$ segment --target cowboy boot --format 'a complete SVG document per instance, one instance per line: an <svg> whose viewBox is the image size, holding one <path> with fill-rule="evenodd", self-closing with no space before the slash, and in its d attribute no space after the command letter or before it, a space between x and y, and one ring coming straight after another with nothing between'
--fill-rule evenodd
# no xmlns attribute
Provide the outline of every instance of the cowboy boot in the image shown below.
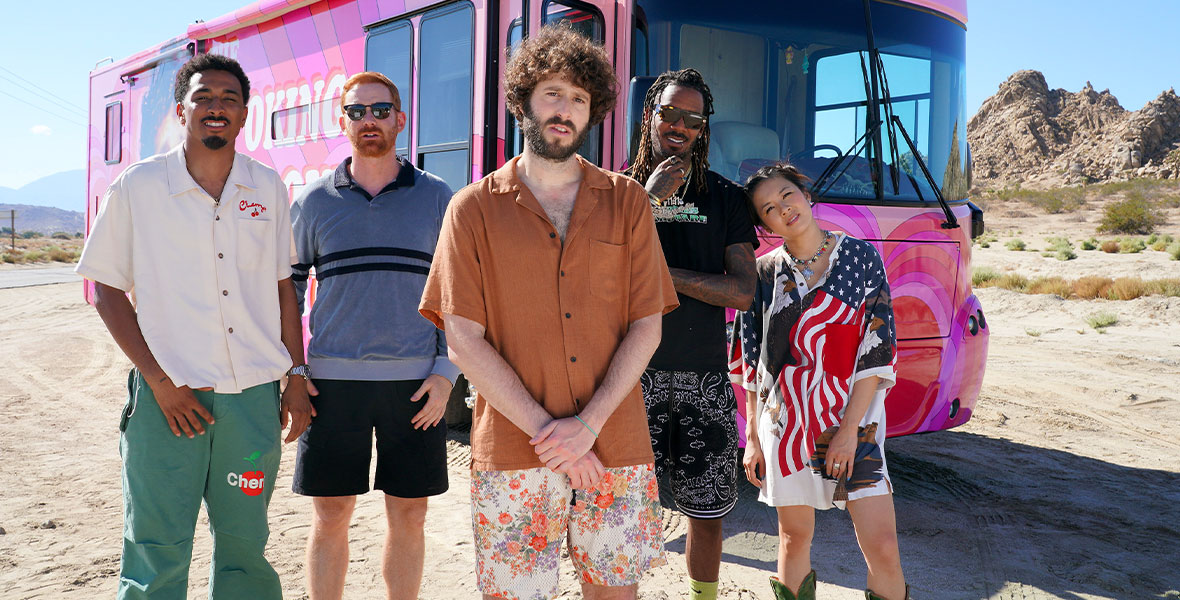
<svg viewBox="0 0 1180 600"><path fill-rule="evenodd" d="M865 590L865 596L866 600L887 600L882 596L878 595L870 590ZM909 586L910 585L906 584L906 589L905 596L903 600L910 600Z"/></svg>
<svg viewBox="0 0 1180 600"><path fill-rule="evenodd" d="M775 577L770 577L770 582L775 595L776 600L815 600L816 596L816 575L813 569L803 580L797 592L793 593L782 583Z"/></svg>

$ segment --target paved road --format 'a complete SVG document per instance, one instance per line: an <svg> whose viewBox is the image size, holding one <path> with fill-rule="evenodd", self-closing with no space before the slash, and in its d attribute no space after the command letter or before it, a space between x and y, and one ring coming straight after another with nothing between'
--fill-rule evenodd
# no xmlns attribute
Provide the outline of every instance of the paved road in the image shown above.
<svg viewBox="0 0 1180 600"><path fill-rule="evenodd" d="M74 266L56 266L41 268L27 268L7 270L0 270L0 289L43 285L60 283L81 282L82 278L73 272Z"/></svg>

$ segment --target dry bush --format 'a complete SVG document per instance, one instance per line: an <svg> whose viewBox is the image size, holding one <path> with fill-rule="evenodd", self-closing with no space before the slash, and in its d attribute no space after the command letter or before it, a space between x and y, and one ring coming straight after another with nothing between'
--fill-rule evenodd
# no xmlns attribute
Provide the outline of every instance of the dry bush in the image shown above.
<svg viewBox="0 0 1180 600"><path fill-rule="evenodd" d="M1180 279L1174 278L1170 278L1151 281L1147 283L1147 287L1149 295L1158 295L1168 297L1180 297Z"/></svg>
<svg viewBox="0 0 1180 600"><path fill-rule="evenodd" d="M994 269L989 267L981 267L975 269L972 274L972 285L975 287L989 287L993 284L994 280L1000 277L1000 273Z"/></svg>
<svg viewBox="0 0 1180 600"><path fill-rule="evenodd" d="M1148 286L1142 279L1126 277L1122 277L1115 280L1112 284L1109 291L1109 298L1113 300L1131 300L1148 294Z"/></svg>
<svg viewBox="0 0 1180 600"><path fill-rule="evenodd" d="M23 257L25 262L33 263L40 262L44 262L46 258L46 253L42 251L30 251L25 253Z"/></svg>
<svg viewBox="0 0 1180 600"><path fill-rule="evenodd" d="M1006 242L1005 246L1008 250L1015 251L1023 251L1026 249L1026 245L1024 241L1017 238L1018 239L1013 239Z"/></svg>
<svg viewBox="0 0 1180 600"><path fill-rule="evenodd" d="M1099 233L1149 234L1166 222L1155 203L1149 202L1139 191L1130 191L1125 199L1108 204L1105 208L1102 220L1098 228Z"/></svg>
<svg viewBox="0 0 1180 600"><path fill-rule="evenodd" d="M1119 241L1119 253L1137 254L1146 249L1147 245L1142 238L1124 238Z"/></svg>
<svg viewBox="0 0 1180 600"><path fill-rule="evenodd" d="M1030 294L1046 294L1055 295L1063 299L1068 299L1072 293L1072 286L1064 278L1055 276L1037 278L1029 283L1025 291Z"/></svg>
<svg viewBox="0 0 1180 600"><path fill-rule="evenodd" d="M50 247L46 253L48 260L58 262L76 262L78 258L78 254L73 251L64 250L56 247Z"/></svg>
<svg viewBox="0 0 1180 600"><path fill-rule="evenodd" d="M1091 315L1086 318L1088 324L1095 329L1100 331L1104 328L1112 326L1118 322L1118 316L1109 312L1099 312Z"/></svg>
<svg viewBox="0 0 1180 600"><path fill-rule="evenodd" d="M1030 284L1029 279L1022 275L1013 273L1004 275L994 280L994 286L1009 290L1021 292L1025 292Z"/></svg>
<svg viewBox="0 0 1180 600"><path fill-rule="evenodd" d="M1108 240L1103 242L1102 242L1100 247L1103 252L1108 253L1119 253L1119 242L1112 240Z"/></svg>
<svg viewBox="0 0 1180 600"><path fill-rule="evenodd" d="M1180 242L1176 242L1169 245L1166 250L1171 257L1172 260L1180 260Z"/></svg>
<svg viewBox="0 0 1180 600"><path fill-rule="evenodd" d="M1109 297L1109 291L1113 282L1112 278L1100 276L1085 276L1075 281L1073 285L1073 293L1079 298L1088 300L1102 297L1103 298Z"/></svg>

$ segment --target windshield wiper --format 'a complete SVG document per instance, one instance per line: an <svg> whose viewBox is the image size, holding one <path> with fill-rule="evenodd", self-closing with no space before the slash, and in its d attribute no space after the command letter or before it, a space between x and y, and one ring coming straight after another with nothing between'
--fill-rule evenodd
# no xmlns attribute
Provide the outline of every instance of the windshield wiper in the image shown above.
<svg viewBox="0 0 1180 600"><path fill-rule="evenodd" d="M891 162L890 179L894 195L899 194L901 167L897 136L899 132L945 215L945 221L940 225L944 229L959 228L957 218L951 210L940 187L934 179L923 156L919 152L900 118L894 112L886 74L881 54L876 45L871 14L870 0L863 0L868 51L867 66L863 53L861 57L862 75L869 104L867 114L865 133L857 139L847 151L841 154L825 168L812 187L812 195L823 198L853 162L845 159L858 155L862 141L865 145L866 158L869 162L875 197L879 200L883 199L882 176L884 172L882 142L880 131L883 124L889 137ZM925 201L918 183L910 173L906 174L920 200ZM881 110L885 111L885 120L881 119Z"/></svg>

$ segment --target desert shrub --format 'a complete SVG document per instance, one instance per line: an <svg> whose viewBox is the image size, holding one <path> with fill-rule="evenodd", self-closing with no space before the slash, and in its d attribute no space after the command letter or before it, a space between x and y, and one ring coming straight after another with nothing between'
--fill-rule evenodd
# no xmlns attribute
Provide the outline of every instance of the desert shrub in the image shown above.
<svg viewBox="0 0 1180 600"><path fill-rule="evenodd" d="M1103 218L1097 230L1101 233L1149 234L1165 222L1164 218L1157 208L1137 191L1133 191L1128 193L1125 199L1108 204L1105 208Z"/></svg>
<svg viewBox="0 0 1180 600"><path fill-rule="evenodd" d="M1026 248L1026 244L1021 240L1017 238L1008 241L1005 245L1006 248L1013 251L1024 251Z"/></svg>
<svg viewBox="0 0 1180 600"><path fill-rule="evenodd" d="M16 253L5 251L1 257L0 255L0 260L6 263L12 264L19 263L20 255Z"/></svg>
<svg viewBox="0 0 1180 600"><path fill-rule="evenodd" d="M1046 240L1051 250L1068 249L1073 249L1073 244L1068 239L1068 238L1058 236L1046 238Z"/></svg>
<svg viewBox="0 0 1180 600"><path fill-rule="evenodd" d="M990 282L1000 277L1000 273L994 269L989 267L981 267L974 269L972 275L972 285L978 287L987 287Z"/></svg>
<svg viewBox="0 0 1180 600"><path fill-rule="evenodd" d="M1180 242L1176 242L1169 245L1166 250L1170 256L1172 260L1180 260Z"/></svg>
<svg viewBox="0 0 1180 600"><path fill-rule="evenodd" d="M44 262L46 255L46 253L42 251L28 251L23 255L24 262L28 262L32 263L37 262Z"/></svg>
<svg viewBox="0 0 1180 600"><path fill-rule="evenodd" d="M1054 276L1048 277L1040 277L1028 283L1025 292L1031 294L1044 294L1055 295L1063 299L1069 298L1072 292L1072 287L1067 281L1060 277Z"/></svg>
<svg viewBox="0 0 1180 600"><path fill-rule="evenodd" d="M1088 325L1097 330L1112 326L1118 322L1118 316L1109 312L1097 312L1086 317L1086 321Z"/></svg>
<svg viewBox="0 0 1180 600"><path fill-rule="evenodd" d="M1030 328L1026 328L1026 334L1031 337L1040 337L1042 334L1042 332L1036 329Z"/></svg>
<svg viewBox="0 0 1180 600"><path fill-rule="evenodd" d="M1021 292L1026 292L1030 283L1028 278L1022 275L1013 273L1000 276L994 280L994 286L1004 289Z"/></svg>
<svg viewBox="0 0 1180 600"><path fill-rule="evenodd" d="M1131 300L1148 294L1147 284L1144 281L1138 278L1120 277L1122 278L1115 279L1110 288L1108 297L1113 300Z"/></svg>
<svg viewBox="0 0 1180 600"><path fill-rule="evenodd" d="M1100 247L1103 252L1108 253L1118 253L1120 248L1119 247L1119 242L1112 240L1103 241Z"/></svg>
<svg viewBox="0 0 1180 600"><path fill-rule="evenodd" d="M987 240L982 240L979 244L981 248L990 248L990 242Z"/></svg>
<svg viewBox="0 0 1180 600"><path fill-rule="evenodd" d="M1114 281L1111 278L1099 276L1085 276L1075 281L1073 285L1073 293L1078 297L1082 299L1093 299L1101 297L1105 298L1109 296L1109 290Z"/></svg>
<svg viewBox="0 0 1180 600"><path fill-rule="evenodd" d="M1168 297L1180 297L1180 279L1173 278L1150 281L1147 284L1148 295L1158 295Z"/></svg>
<svg viewBox="0 0 1180 600"><path fill-rule="evenodd" d="M1094 238L1090 238L1081 242L1080 246L1082 250L1094 250L1098 248L1098 241Z"/></svg>
<svg viewBox="0 0 1180 600"><path fill-rule="evenodd" d="M64 232L54 232L51 237L54 239L67 240L74 238L71 234Z"/></svg>
<svg viewBox="0 0 1180 600"><path fill-rule="evenodd" d="M1055 257L1060 261L1066 261L1073 260L1077 258L1077 254L1071 249L1067 248L1062 248L1057 250Z"/></svg>
<svg viewBox="0 0 1180 600"><path fill-rule="evenodd" d="M1169 243L1162 239L1158 239L1149 245L1150 249L1154 251L1161 252L1165 251Z"/></svg>
<svg viewBox="0 0 1180 600"><path fill-rule="evenodd" d="M35 231L27 230L20 233L19 236L24 239L32 239L40 237L40 233Z"/></svg>
<svg viewBox="0 0 1180 600"><path fill-rule="evenodd" d="M46 255L48 260L58 262L76 262L78 258L78 254L74 251L64 250L56 247L52 247L47 250Z"/></svg>
<svg viewBox="0 0 1180 600"><path fill-rule="evenodd" d="M1123 238L1119 243L1119 252L1132 254L1139 253L1146 249L1146 245L1142 238Z"/></svg>

